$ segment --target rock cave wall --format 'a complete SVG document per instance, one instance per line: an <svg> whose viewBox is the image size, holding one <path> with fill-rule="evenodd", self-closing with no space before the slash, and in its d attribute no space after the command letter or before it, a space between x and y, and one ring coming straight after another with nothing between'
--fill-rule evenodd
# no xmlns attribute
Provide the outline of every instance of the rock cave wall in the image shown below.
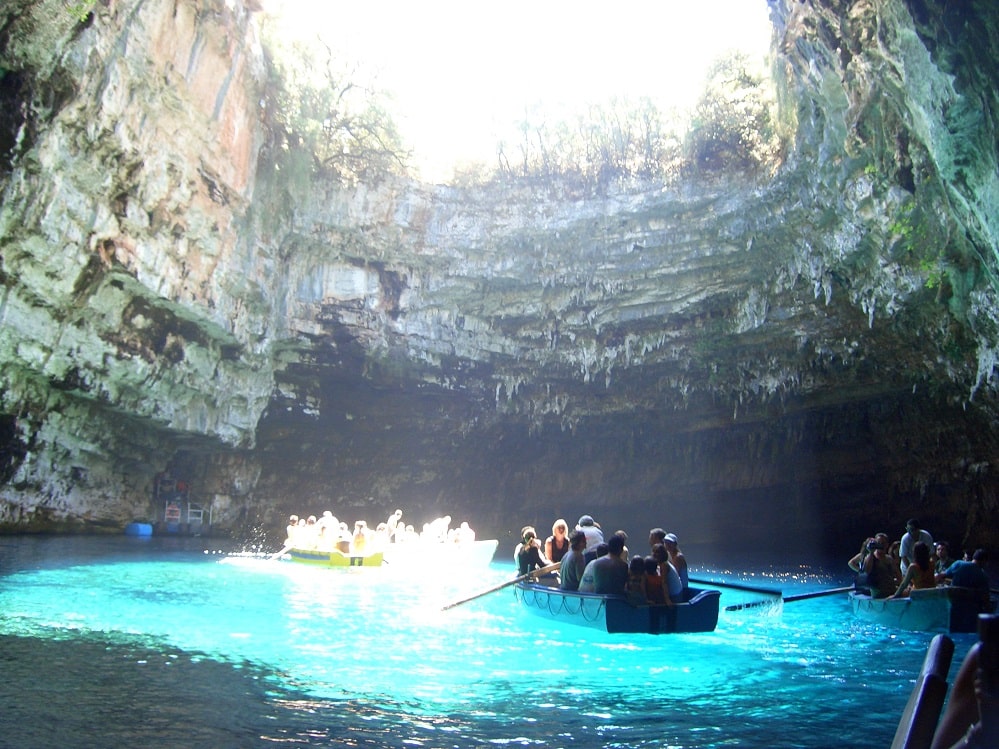
<svg viewBox="0 0 999 749"><path fill-rule="evenodd" d="M167 468L186 476L221 530L276 542L286 513L323 511L375 521L399 505L415 523L446 512L497 538L585 511L638 535L654 524L671 525L688 542L752 548L780 537L788 551L853 548L869 530L897 534L909 514L958 544L996 543L996 293L997 207L996 108L997 11L985 3L773 1L775 72L783 118L795 135L776 174L689 173L667 185L620 184L593 198L570 198L529 182L457 189L392 179L348 189L329 185L293 197L294 210L276 217L267 211L285 186L260 164L266 158L265 65L253 13L236 0L101 2L81 22L50 1L15 3L0 15L4 132L0 139L2 294L0 306L0 527L12 531L117 529L132 519L156 519L152 477Z"/></svg>

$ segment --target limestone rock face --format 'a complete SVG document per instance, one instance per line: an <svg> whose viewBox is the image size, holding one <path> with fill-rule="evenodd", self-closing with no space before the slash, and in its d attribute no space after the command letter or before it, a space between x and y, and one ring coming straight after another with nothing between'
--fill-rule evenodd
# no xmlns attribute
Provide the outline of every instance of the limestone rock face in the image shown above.
<svg viewBox="0 0 999 749"><path fill-rule="evenodd" d="M667 524L692 541L853 549L868 533L885 528L896 538L909 515L958 544L999 542L987 519L995 513L997 291L996 12L988 3L773 1L776 81L794 141L774 175L688 174L668 184L622 184L595 198L570 198L530 183L459 189L392 179L348 189L329 186L294 196L292 209L273 215L281 185L267 165L264 66L253 15L237 1L109 2L80 23L55 2L14 4L1 28L5 133L0 136L2 291L0 314L0 525L9 529L108 526L157 516L151 477L166 467L186 477L220 529L280 531L284 513L323 511L375 522L397 506L416 524L446 512L494 536L586 512L635 532Z"/></svg>
<svg viewBox="0 0 999 749"><path fill-rule="evenodd" d="M0 522L18 527L77 520L112 524L148 510L150 474L166 463L180 441L203 437L213 444L252 445L256 421L272 390L272 371L266 333L271 323L256 302L267 262L245 240L239 227L252 199L258 141L257 91L262 73L259 51L246 10L232 4L155 2L98 4L87 22L79 22L57 1L7 4L4 83L16 117L9 139L0 224L4 287L0 305L3 414L7 441L0 477L4 480Z"/></svg>

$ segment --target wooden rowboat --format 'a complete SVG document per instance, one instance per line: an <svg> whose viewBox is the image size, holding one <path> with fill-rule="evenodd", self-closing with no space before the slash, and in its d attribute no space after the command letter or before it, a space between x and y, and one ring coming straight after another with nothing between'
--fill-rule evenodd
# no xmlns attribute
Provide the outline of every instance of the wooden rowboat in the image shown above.
<svg viewBox="0 0 999 749"><path fill-rule="evenodd" d="M850 600L854 614L864 620L891 627L911 631L967 633L976 631L978 614L995 612L995 600L990 601L987 606L983 606L981 592L972 589L952 586L940 586L935 588L911 591L909 598L872 599L869 595L857 592L850 593Z"/></svg>
<svg viewBox="0 0 999 749"><path fill-rule="evenodd" d="M354 555L345 553L338 550L324 551L292 548L287 551L287 557L294 562L315 566L345 568L350 567L380 567L383 563L383 553L379 551L363 555Z"/></svg>
<svg viewBox="0 0 999 749"><path fill-rule="evenodd" d="M622 596L573 592L529 582L518 582L514 587L516 597L527 610L533 614L558 621L599 629L611 634L622 633L670 634L714 631L717 625L719 610L720 590L689 588L686 601L672 606L662 605L633 606Z"/></svg>

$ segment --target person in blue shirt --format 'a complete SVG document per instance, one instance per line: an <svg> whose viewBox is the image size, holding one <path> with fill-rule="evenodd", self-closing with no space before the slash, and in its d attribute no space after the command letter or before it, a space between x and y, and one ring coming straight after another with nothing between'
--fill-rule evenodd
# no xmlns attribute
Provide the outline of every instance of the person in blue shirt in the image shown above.
<svg viewBox="0 0 999 749"><path fill-rule="evenodd" d="M949 579L952 586L983 590L988 595L990 585L984 567L988 560L988 553L980 547L974 553L971 561L958 560L952 563L946 570L936 575L936 582L940 583Z"/></svg>
<svg viewBox="0 0 999 749"><path fill-rule="evenodd" d="M577 591L586 565L584 556L587 539L585 533L580 530L576 530L569 537L570 549L562 559L560 563L560 587L565 590Z"/></svg>
<svg viewBox="0 0 999 749"><path fill-rule="evenodd" d="M620 595L624 594L628 580L629 572L629 564L621 558L625 545L625 540L623 536L616 533L607 541L608 553L590 563L588 567L592 566L594 581L594 592L600 594L609 594Z"/></svg>

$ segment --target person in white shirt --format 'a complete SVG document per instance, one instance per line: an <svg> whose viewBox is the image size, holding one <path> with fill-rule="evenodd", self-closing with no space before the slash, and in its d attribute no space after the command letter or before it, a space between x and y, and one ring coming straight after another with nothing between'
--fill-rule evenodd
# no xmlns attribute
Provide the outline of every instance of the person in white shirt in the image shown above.
<svg viewBox="0 0 999 749"><path fill-rule="evenodd" d="M582 531L586 536L586 540L585 557L588 562L593 560L596 555L596 547L600 544L604 542L604 536L601 529L590 515L584 515L579 518L576 529Z"/></svg>
<svg viewBox="0 0 999 749"><path fill-rule="evenodd" d="M913 548L916 542L921 541L927 545L930 549L934 548L934 543L931 535L928 531L921 529L918 519L910 518L906 524L907 531L903 536L901 540L899 552L900 561L899 565L901 573L905 575L908 567L914 560L914 555Z"/></svg>

